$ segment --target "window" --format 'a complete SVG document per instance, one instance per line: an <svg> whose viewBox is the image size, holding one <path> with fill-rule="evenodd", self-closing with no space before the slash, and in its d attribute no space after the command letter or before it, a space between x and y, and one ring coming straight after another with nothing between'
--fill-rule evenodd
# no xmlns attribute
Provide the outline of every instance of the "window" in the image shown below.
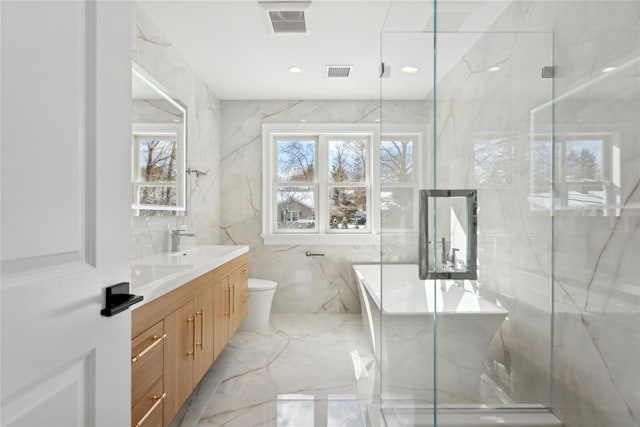
<svg viewBox="0 0 640 427"><path fill-rule="evenodd" d="M184 196L183 185L185 172L183 163L178 160L182 149L182 125L152 123L148 124L134 124L133 129L132 147L134 163L132 172L133 198L133 209L139 209L139 215L156 215L158 210L166 215L176 215L181 208L184 212Z"/></svg>
<svg viewBox="0 0 640 427"><path fill-rule="evenodd" d="M383 230L401 230L414 229L416 224L417 173L413 162L419 133L386 135L381 139L377 125L358 125L264 124L263 129L263 191L263 237L266 244L375 244L381 221Z"/></svg>
<svg viewBox="0 0 640 427"><path fill-rule="evenodd" d="M418 179L414 161L416 158L414 154L418 143L419 134L383 134L380 143L380 163L381 167L380 182L381 187L380 196L381 226L383 231L394 230L412 230L416 229L417 216L416 212L417 200L417 187Z"/></svg>
<svg viewBox="0 0 640 427"><path fill-rule="evenodd" d="M581 211L582 214L617 215L621 202L619 191L619 148L616 143L614 135L599 133L557 133L554 142L546 140L535 140L531 149L531 187L529 197L531 210L551 210L551 200L552 166L556 170L554 187L555 197L553 209L557 211Z"/></svg>

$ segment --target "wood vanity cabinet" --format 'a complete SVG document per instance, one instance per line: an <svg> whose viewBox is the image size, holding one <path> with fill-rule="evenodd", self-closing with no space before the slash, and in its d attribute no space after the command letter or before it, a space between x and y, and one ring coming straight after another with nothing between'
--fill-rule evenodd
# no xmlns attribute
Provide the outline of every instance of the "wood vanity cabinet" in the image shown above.
<svg viewBox="0 0 640 427"><path fill-rule="evenodd" d="M245 254L209 272L132 311L132 422L134 427L144 423L144 427L167 426L212 364L244 318L247 311L245 307L248 294L248 278L247 255ZM133 363L135 355L148 345L154 346ZM154 404L153 411L148 411Z"/></svg>
<svg viewBox="0 0 640 427"><path fill-rule="evenodd" d="M217 280L214 285L214 301L216 305L214 316L214 357L218 356L230 338L236 331L248 314L248 301L249 297L248 288L248 268L246 264L231 272L230 274Z"/></svg>
<svg viewBox="0 0 640 427"><path fill-rule="evenodd" d="M229 285L231 292L230 303L232 307L230 316L229 329L228 333L229 337L233 336L248 314L248 301L249 297L248 288L248 270L247 266L244 266L232 272L229 276Z"/></svg>
<svg viewBox="0 0 640 427"><path fill-rule="evenodd" d="M164 330L164 321L160 320L132 340L132 418L133 426L146 425L162 425L164 406L165 391L163 379L164 341L167 336Z"/></svg>
<svg viewBox="0 0 640 427"><path fill-rule="evenodd" d="M213 288L213 280L205 291L195 298L196 342L196 355L194 369L194 385L196 385L208 370L214 361L214 305L215 307Z"/></svg>

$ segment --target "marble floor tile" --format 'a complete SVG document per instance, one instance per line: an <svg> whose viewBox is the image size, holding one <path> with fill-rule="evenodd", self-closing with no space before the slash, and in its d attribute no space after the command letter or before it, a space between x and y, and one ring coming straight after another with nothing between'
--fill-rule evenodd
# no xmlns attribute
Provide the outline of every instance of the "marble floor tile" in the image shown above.
<svg viewBox="0 0 640 427"><path fill-rule="evenodd" d="M364 334L360 315L272 314L270 333L239 332L234 336L197 387L171 424L172 427L208 426L243 427L253 426L294 427L365 427L366 405L373 399L376 379L374 358L367 338Z"/></svg>
<svg viewBox="0 0 640 427"><path fill-rule="evenodd" d="M391 395L383 392L383 402L375 400L380 394L377 372L379 368L364 330L360 315L340 314L272 314L269 333L238 332L230 341L172 422L171 427L219 426L234 427L385 427L385 418L380 411L380 405L398 399L398 407L427 405L430 403L413 401L411 390L399 390ZM508 396L501 396L498 387L483 374L481 389L481 402L456 401L454 396L447 396L446 401L461 404L509 404ZM393 419L402 425L407 415L393 412Z"/></svg>

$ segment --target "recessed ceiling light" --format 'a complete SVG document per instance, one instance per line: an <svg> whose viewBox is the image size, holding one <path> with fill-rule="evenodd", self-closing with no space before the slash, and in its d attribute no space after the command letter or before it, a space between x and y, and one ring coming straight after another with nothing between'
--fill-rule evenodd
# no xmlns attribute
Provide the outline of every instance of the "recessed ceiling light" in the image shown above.
<svg viewBox="0 0 640 427"><path fill-rule="evenodd" d="M302 68L298 66L293 66L289 68L289 72L293 73L294 74L298 74L302 72Z"/></svg>
<svg viewBox="0 0 640 427"><path fill-rule="evenodd" d="M379 123L381 121L379 120L381 119L378 118L374 119L375 124L376 123Z"/></svg>
<svg viewBox="0 0 640 427"><path fill-rule="evenodd" d="M418 67L410 66L406 66L401 69L401 70L403 73L412 74L417 73L419 69Z"/></svg>
<svg viewBox="0 0 640 427"><path fill-rule="evenodd" d="M500 70L500 67L499 66L495 66L490 68L489 69L490 72L494 72Z"/></svg>
<svg viewBox="0 0 640 427"><path fill-rule="evenodd" d="M613 71L617 69L617 67L607 67L602 70L603 73L607 73Z"/></svg>

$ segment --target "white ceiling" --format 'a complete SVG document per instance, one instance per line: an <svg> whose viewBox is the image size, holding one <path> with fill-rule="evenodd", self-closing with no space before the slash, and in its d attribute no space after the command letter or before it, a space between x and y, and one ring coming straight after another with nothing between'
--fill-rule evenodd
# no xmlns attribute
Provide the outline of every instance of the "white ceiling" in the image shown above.
<svg viewBox="0 0 640 427"><path fill-rule="evenodd" d="M379 99L382 90L385 97L396 99L424 99L432 88L433 38L429 33L433 27L433 5L431 1L385 0L353 0L349 1L313 0L306 10L308 34L272 34L265 9L254 0L162 1L143 0L137 3L156 24L196 72L221 100L259 99ZM484 31L504 9L509 2L497 1L444 1L438 8L438 27L450 31ZM438 76L442 75L460 60L461 56L475 41L477 34L463 34L458 37L447 37L447 46L438 45ZM326 65L352 65L353 69L349 78L326 78ZM391 76L380 81L379 74L381 58L391 70ZM400 69L406 65L416 66L421 70L414 74L401 73ZM292 74L287 70L292 66L302 67L302 74ZM420 35L407 32L425 32Z"/></svg>

